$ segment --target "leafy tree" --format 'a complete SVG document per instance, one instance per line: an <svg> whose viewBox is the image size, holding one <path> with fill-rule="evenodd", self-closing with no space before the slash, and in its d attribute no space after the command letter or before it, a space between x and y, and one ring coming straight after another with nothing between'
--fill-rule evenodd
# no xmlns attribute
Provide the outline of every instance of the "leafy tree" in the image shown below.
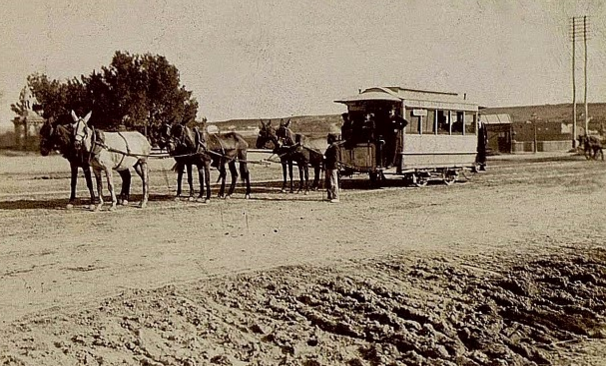
<svg viewBox="0 0 606 366"><path fill-rule="evenodd" d="M80 115L93 111L91 123L100 128L111 130L123 125L128 129L138 129L144 131L150 126L164 122L177 122L193 120L197 114L198 102L192 96L192 92L187 90L181 85L179 71L175 66L170 64L164 56L147 54L140 55L117 51L109 66L102 67L100 71L94 71L88 76L83 75L63 81L52 80L43 74L33 74L28 77L28 85L43 108L45 118L56 117L73 109ZM18 106L14 110L17 114Z"/></svg>
<svg viewBox="0 0 606 366"><path fill-rule="evenodd" d="M44 118L57 117L68 112L73 109L80 113L87 108L86 90L78 79L72 79L62 82L55 80L50 80L45 74L33 74L28 77L28 84L42 109Z"/></svg>

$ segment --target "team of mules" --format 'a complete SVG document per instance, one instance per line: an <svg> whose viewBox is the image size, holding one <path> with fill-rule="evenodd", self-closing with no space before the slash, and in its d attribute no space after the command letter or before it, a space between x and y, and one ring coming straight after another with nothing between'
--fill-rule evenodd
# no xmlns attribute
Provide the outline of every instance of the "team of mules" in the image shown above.
<svg viewBox="0 0 606 366"><path fill-rule="evenodd" d="M91 173L90 155L84 151L75 148L75 142L74 125L70 121L71 117L64 115L56 119L51 119L47 120L40 130L40 151L43 156L47 156L53 151L57 151L70 162L71 174L71 192L67 207L71 209L76 200L76 194L78 171L80 167L83 170L90 195L90 204L92 208L97 202L94 191ZM122 177L123 182L120 197L121 202L125 204L127 203L129 196L131 176L130 170L123 170L119 172Z"/></svg>
<svg viewBox="0 0 606 366"><path fill-rule="evenodd" d="M200 193L198 200L206 201L210 200L210 169L211 165L217 168L219 173L218 182L220 181L219 197L225 198L229 197L234 193L238 177L238 169L245 186L245 198L250 198L251 192L250 176L247 158L248 144L240 134L233 132L221 134L208 134L206 128L190 127L185 124L164 124L159 130L156 140L161 148L166 148L171 156L176 160L175 168L178 174L177 179L177 197L181 196L181 184L184 168L187 168L190 191L190 198L193 199L194 192L192 176L192 165L196 165L199 171ZM231 174L231 183L226 195L225 193L226 179L227 173L226 164ZM201 194L206 186L206 198Z"/></svg>
<svg viewBox="0 0 606 366"><path fill-rule="evenodd" d="M40 129L40 151L43 156L49 155L51 151L58 151L69 161L71 169L71 193L67 208L72 208L76 198L77 177L79 168L83 169L90 195L90 208L98 210L103 206L103 175L105 176L111 200L110 210L115 209L118 204L128 204L131 179L130 168L134 169L142 179L143 195L139 207L146 207L149 197L149 176L148 161L152 148L148 139L140 132L105 132L89 126L90 112L82 118L72 111L70 115L62 116L56 120L48 120ZM213 165L219 172L220 189L219 197L227 198L234 193L238 177L242 177L245 187L245 198L250 198L251 188L247 157L248 145L242 136L234 132L214 135L208 134L205 128L192 128L182 124L163 124L156 132L155 140L176 160L175 169L178 174L177 198L181 196L181 185L184 169L187 168L190 191L190 199L194 199L192 172L194 164L198 169L200 184L200 193L197 201L207 202L210 198L210 169ZM121 194L116 196L113 180L114 169L121 175L123 181ZM231 183L225 194L227 169L231 172ZM95 196L91 174L91 168L95 175L98 195Z"/></svg>
<svg viewBox="0 0 606 366"><path fill-rule="evenodd" d="M210 170L212 158L208 152L204 150L201 141L202 137L198 130L187 128L179 128L165 122L156 133L154 138L161 149L166 149L173 158L174 156L175 164L173 168L177 173L177 185L176 200L180 199L182 194L182 180L185 168L187 171L187 178L189 186L189 200L193 201L195 193L193 182L193 166L195 165L198 170L200 187L198 201L207 202L211 198L210 185ZM206 187L206 196L203 195Z"/></svg>
<svg viewBox="0 0 606 366"><path fill-rule="evenodd" d="M262 120L256 143L257 149L271 149L275 155L279 156L282 167L283 175L283 181L282 192L286 192L287 178L290 178L290 193L294 192L293 179L293 163L298 166L300 182L298 192L304 191L306 194L309 189L309 166L314 167L314 179L311 189L313 190L319 188L319 184L322 167L323 157L323 153L303 144L303 135L296 135L290 128L290 119L286 123L281 122L277 130L272 126L269 120L266 124Z"/></svg>

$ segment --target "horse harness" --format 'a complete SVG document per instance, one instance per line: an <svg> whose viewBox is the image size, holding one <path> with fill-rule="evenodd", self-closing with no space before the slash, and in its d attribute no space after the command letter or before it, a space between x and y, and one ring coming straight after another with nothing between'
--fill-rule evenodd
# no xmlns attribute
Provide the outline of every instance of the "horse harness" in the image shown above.
<svg viewBox="0 0 606 366"><path fill-rule="evenodd" d="M121 154L121 159L117 166L114 169L118 170L121 166L126 156L132 156L131 151L129 146L128 141L122 133L118 131L117 134L124 140L126 148L126 152L117 150L110 147L106 145L105 140L105 135L103 131L92 128L92 145L93 147L89 156L89 161L94 156L98 156L101 152L104 149L110 152L119 153Z"/></svg>

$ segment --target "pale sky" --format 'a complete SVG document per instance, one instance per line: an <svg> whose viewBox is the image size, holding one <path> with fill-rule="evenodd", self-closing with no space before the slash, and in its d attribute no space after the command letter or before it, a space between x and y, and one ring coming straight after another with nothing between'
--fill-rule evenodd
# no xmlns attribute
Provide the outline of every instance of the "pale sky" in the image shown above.
<svg viewBox="0 0 606 366"><path fill-rule="evenodd" d="M116 50L163 55L180 70L182 82L200 102L199 117L205 116L211 121L239 118L264 118L296 115L341 113L345 108L333 100L357 94L357 90L375 86L395 86L466 93L470 99L488 107L572 102L570 16L590 15L591 38L588 42L588 99L592 102L606 102L606 7L602 1L528 0L349 0L345 1L281 0L163 0L52 0L22 0L3 3L0 27L0 125L7 125L14 116L8 105L16 101L29 73L40 72L57 79L71 78L108 65ZM577 101L583 98L583 43L577 44Z"/></svg>

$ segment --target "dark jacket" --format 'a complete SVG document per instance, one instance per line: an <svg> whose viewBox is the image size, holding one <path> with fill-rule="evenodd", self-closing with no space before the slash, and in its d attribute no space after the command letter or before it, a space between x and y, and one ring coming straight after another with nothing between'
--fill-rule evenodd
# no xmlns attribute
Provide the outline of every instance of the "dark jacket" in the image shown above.
<svg viewBox="0 0 606 366"><path fill-rule="evenodd" d="M339 156L339 145L336 143L332 143L327 149L325 153L325 169L336 169L338 168Z"/></svg>

